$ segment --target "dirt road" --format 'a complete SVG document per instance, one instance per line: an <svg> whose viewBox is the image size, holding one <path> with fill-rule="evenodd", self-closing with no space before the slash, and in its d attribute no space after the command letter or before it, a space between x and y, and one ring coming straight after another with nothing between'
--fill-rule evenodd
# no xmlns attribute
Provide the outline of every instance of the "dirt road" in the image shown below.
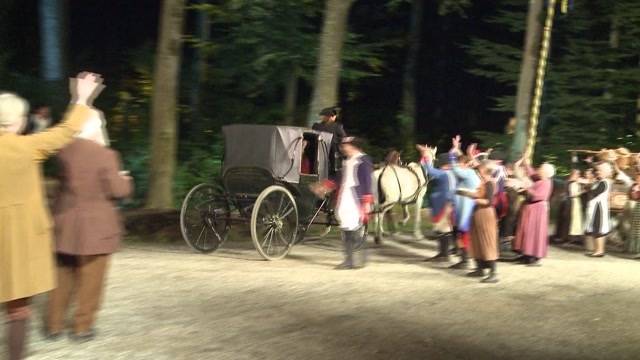
<svg viewBox="0 0 640 360"><path fill-rule="evenodd" d="M97 325L98 339L79 345L66 339L53 343L44 341L39 332L40 320L34 322L28 359L304 359L640 359L640 262L611 256L600 259L587 258L578 251L554 249L539 269L504 262L499 264L500 284L486 285L464 276L464 272L447 270L444 266L422 262L422 257L434 254L434 242L397 239L370 251L372 261L367 268L354 271L337 271L332 268L342 259L336 249L336 239L316 244L297 246L285 260L274 262L260 261L250 242L230 242L225 249L210 255L193 254L182 246L160 247L129 245L114 257L105 302Z"/></svg>

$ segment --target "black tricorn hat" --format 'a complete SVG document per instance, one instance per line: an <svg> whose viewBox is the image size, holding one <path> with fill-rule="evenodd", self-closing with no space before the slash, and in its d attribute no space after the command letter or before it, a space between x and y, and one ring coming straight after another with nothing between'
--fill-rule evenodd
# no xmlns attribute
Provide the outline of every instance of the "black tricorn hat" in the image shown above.
<svg viewBox="0 0 640 360"><path fill-rule="evenodd" d="M334 107L329 107L322 109L319 113L320 116L337 116L340 110L340 108L333 106Z"/></svg>

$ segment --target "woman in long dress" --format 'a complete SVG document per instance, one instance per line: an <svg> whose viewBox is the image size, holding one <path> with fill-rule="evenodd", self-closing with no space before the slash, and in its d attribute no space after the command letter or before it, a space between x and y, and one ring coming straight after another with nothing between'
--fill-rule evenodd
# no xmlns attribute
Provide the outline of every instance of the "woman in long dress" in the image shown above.
<svg viewBox="0 0 640 360"><path fill-rule="evenodd" d="M557 224L556 239L560 242L574 242L578 238L584 235L583 218L583 208L581 196L582 192L580 183L578 181L580 178L580 170L574 168L568 178L566 193L566 199L559 214Z"/></svg>
<svg viewBox="0 0 640 360"><path fill-rule="evenodd" d="M609 208L609 195L611 186L610 179L613 173L613 168L609 162L600 162L595 167L597 180L588 191L588 199L585 223L585 233L586 237L585 242L586 248L588 252L587 256L594 257L603 257L605 254L606 236L611 232Z"/></svg>
<svg viewBox="0 0 640 360"><path fill-rule="evenodd" d="M470 254L475 260L477 264L477 269L467 275L473 277L484 277L484 269L490 269L489 275L480 281L484 283L495 283L499 281L496 275L496 261L498 257L498 244L497 235L498 235L496 211L493 205L493 199L496 187L492 179L492 171L487 162L483 162L477 169L481 179L481 183L476 192L467 195L474 199L475 205L472 218L470 234Z"/></svg>
<svg viewBox="0 0 640 360"><path fill-rule="evenodd" d="M551 164L544 163L536 170L526 164L527 174L532 182L530 185L522 189L527 198L526 202L522 205L522 210L514 244L514 251L518 252L522 255L521 262L530 266L539 266L539 260L547 256L548 246L548 234L549 206L548 201L552 192L552 180L555 170Z"/></svg>

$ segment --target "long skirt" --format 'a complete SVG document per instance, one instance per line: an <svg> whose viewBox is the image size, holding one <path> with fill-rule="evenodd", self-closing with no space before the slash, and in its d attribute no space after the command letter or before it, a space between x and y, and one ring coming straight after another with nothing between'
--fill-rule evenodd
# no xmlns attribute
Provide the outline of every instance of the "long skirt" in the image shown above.
<svg viewBox="0 0 640 360"><path fill-rule="evenodd" d="M631 224L631 231L630 235L627 240L625 246L625 250L630 253L635 254L640 254L640 200L634 207L632 215Z"/></svg>
<svg viewBox="0 0 640 360"><path fill-rule="evenodd" d="M513 248L525 255L540 258L546 257L548 249L548 225L549 217L548 202L542 201L536 203L524 204L522 210Z"/></svg>
<svg viewBox="0 0 640 360"><path fill-rule="evenodd" d="M572 197L564 200L559 210L556 227L556 238L564 240L567 240L569 236L579 236L584 235L584 231L582 211L583 211L580 197Z"/></svg>
<svg viewBox="0 0 640 360"><path fill-rule="evenodd" d="M471 232L470 256L478 260L489 261L493 261L498 258L497 225L497 218L495 209L492 207L482 207L476 206L472 217Z"/></svg>

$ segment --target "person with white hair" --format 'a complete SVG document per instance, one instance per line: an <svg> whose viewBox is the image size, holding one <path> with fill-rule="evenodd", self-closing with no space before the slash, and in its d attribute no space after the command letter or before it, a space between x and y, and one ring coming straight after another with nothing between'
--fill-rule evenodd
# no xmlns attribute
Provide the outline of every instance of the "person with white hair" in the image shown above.
<svg viewBox="0 0 640 360"><path fill-rule="evenodd" d="M62 150L57 157L60 166L61 190L55 202L54 211L58 287L50 293L46 321L47 337L51 340L58 340L65 329L65 319L70 303L75 302L75 308L71 336L75 341L88 341L95 337L94 323L102 296L108 264L112 254L118 249L123 232L123 225L114 202L119 199L127 197L132 193L132 180L126 172L121 171L120 157L116 151L108 148L108 138L101 112L88 121L76 140Z"/></svg>
<svg viewBox="0 0 640 360"><path fill-rule="evenodd" d="M596 180L588 191L587 196L588 199L585 220L585 247L588 252L586 255L592 257L603 257L605 253L606 237L611 231L609 215L609 195L611 187L610 179L613 174L613 166L608 162L600 162L595 165L595 170Z"/></svg>
<svg viewBox="0 0 640 360"><path fill-rule="evenodd" d="M555 173L555 168L550 163L544 163L536 169L532 168L525 159L516 162L516 166L523 166L527 173L529 179L523 179L523 186L519 189L526 197L526 202L522 205L521 212L513 248L517 252L521 254L520 262L530 266L540 266L539 260L547 256L548 246L549 200L552 193L552 178Z"/></svg>
<svg viewBox="0 0 640 360"><path fill-rule="evenodd" d="M71 104L62 122L57 126L37 134L26 136L19 135L26 125L28 110L28 103L17 95L8 93L0 94L0 242L0 303L6 303L9 360L22 359L30 315L29 303L32 296L49 291L55 287L51 238L51 221L43 191L43 187L41 164L49 157L73 140L73 136L81 130L84 124L95 112L90 106L93 100L103 88L101 75L89 73L81 73L75 78L71 79L70 86L72 97Z"/></svg>

